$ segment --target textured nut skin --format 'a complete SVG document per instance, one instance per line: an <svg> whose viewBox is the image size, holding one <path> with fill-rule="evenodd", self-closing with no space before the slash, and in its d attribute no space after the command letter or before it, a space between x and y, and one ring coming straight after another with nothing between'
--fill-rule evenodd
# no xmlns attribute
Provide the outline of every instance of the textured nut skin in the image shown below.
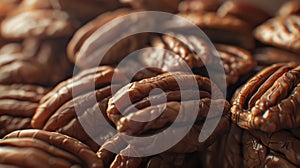
<svg viewBox="0 0 300 168"><path fill-rule="evenodd" d="M101 65L112 65L117 63L125 57L132 52L137 50L143 47L147 42L148 33L136 34L126 37L122 39L116 43L110 48L108 52L104 53L103 57L100 62L94 60L99 60L99 55L103 54L103 50L105 46L112 44L114 40L118 38L123 36L118 28L121 23L115 24L109 24L110 28L110 32L104 31L100 32L96 30L112 20L124 16L134 11L126 9L121 9L116 11L112 12L105 13L99 16L95 19L87 24L77 31L70 43L68 47L68 53L70 60L74 62L78 67L83 68L88 68L95 67ZM89 38L92 37L100 37L102 36L106 38ZM130 25L121 29L126 29L126 27L129 29ZM125 26L126 22L125 21L121 21ZM104 47L98 47L102 45Z"/></svg>
<svg viewBox="0 0 300 168"><path fill-rule="evenodd" d="M231 16L233 16L245 21L253 27L254 27L262 23L266 20L271 17L267 12L252 5L251 5L248 3L236 1L227 1L223 3L217 11L217 14L222 17Z"/></svg>
<svg viewBox="0 0 300 168"><path fill-rule="evenodd" d="M231 16L221 17L216 14L217 13L209 12L193 12L189 13L184 13L178 14L181 16L189 20L195 24L202 29L213 42L229 44L233 44L248 49L252 49L254 46L254 40L251 34L251 29L249 25L245 22L237 18Z"/></svg>
<svg viewBox="0 0 300 168"><path fill-rule="evenodd" d="M217 10L221 4L219 0L185 0L180 3L178 8L179 10L179 12L212 12Z"/></svg>
<svg viewBox="0 0 300 168"><path fill-rule="evenodd" d="M115 85L111 86L108 86L85 94L77 97L69 101L64 104L53 114L49 118L45 123L42 130L53 131L58 132L72 137L77 139L89 146L93 151L97 151L99 149L99 145L95 142L93 140L102 138L109 134L109 132L105 132L106 128L103 126L102 122L108 122L106 121L102 121L99 115L106 115L105 112L107 107L108 99L111 95L111 89L117 89L121 86ZM88 115L89 119L94 119L88 122L90 126L91 124L92 129L99 128L93 133L92 137L85 132L85 129L91 129L89 128L83 128L78 118L83 117L87 117ZM98 108L102 114L98 114ZM96 103L94 99L96 95Z"/></svg>
<svg viewBox="0 0 300 168"><path fill-rule="evenodd" d="M16 130L30 128L30 124L31 118L35 111L42 96L46 94L48 90L42 87L30 85L19 85L13 84L15 85L0 85L0 138L9 133Z"/></svg>
<svg viewBox="0 0 300 168"><path fill-rule="evenodd" d="M157 88L161 89L165 91L175 91L180 89L184 89L188 90L193 84L193 80L197 81L198 87L205 92L210 92L211 87L215 88L218 97L222 97L222 93L220 91L216 86L212 85L208 78L196 75L192 75L187 73L181 72L169 72L171 73L166 73L155 77L142 80L137 82L131 83L121 89L110 99L109 104L107 111L108 117L116 124L122 116L120 112L126 109L130 104L127 103L132 103L134 104L142 100L148 96L151 90ZM181 81L185 81L183 88L179 88L177 81L176 83L176 78ZM125 101L128 95L130 96L131 102ZM117 108L116 103L118 106Z"/></svg>
<svg viewBox="0 0 300 168"><path fill-rule="evenodd" d="M297 0L289 0L289 1L282 5L278 11L277 10L277 15L284 16L296 14L300 14L300 2Z"/></svg>
<svg viewBox="0 0 300 168"><path fill-rule="evenodd" d="M103 86L109 85L112 79L112 75L118 75L117 82L123 82L126 78L121 72L111 67L107 66L101 66L103 67L98 67L90 69L85 70L80 73L72 78L69 79L61 83L56 87L42 99L38 108L35 113L31 122L32 127L41 129L45 123L51 116L60 106L69 101L74 97L78 96L93 90L92 86L98 87Z"/></svg>
<svg viewBox="0 0 300 168"><path fill-rule="evenodd" d="M154 11L161 11L166 12L173 13L177 12L178 6L181 0L120 0L122 3L129 4L134 8L136 9L140 9Z"/></svg>
<svg viewBox="0 0 300 168"><path fill-rule="evenodd" d="M1 32L2 36L8 39L13 40L20 40L31 37L43 39L48 38L62 37L66 37L70 36L74 32L77 27L77 23L66 13L62 11L50 10L33 10L31 11L26 11L13 16L7 17L2 21L1 28Z"/></svg>
<svg viewBox="0 0 300 168"><path fill-rule="evenodd" d="M234 84L238 81L240 77L249 73L254 67L256 63L253 58L251 54L248 51L241 48L229 45L220 44L216 44L215 46L218 52L224 66L226 76L227 84Z"/></svg>
<svg viewBox="0 0 300 168"><path fill-rule="evenodd" d="M35 39L26 39L21 46L21 44L7 44L7 46L2 47L0 53L1 60L0 61L0 83L3 84L21 83L26 84L36 84L50 86L54 85L61 81L70 76L72 69L72 67L65 55L63 48L66 44L65 39L48 40L42 41Z"/></svg>
<svg viewBox="0 0 300 168"><path fill-rule="evenodd" d="M0 160L1 164L6 164L24 167L68 167L75 166L94 168L99 168L103 167L102 161L97 157L95 153L91 151L88 147L79 141L75 139L62 134L50 132L39 130L30 129L28 130L16 131L11 133L4 137L4 139L0 141L1 154L1 158Z"/></svg>
<svg viewBox="0 0 300 168"><path fill-rule="evenodd" d="M255 29L254 34L257 39L266 44L276 46L285 49L300 53L300 43L299 41L300 29L299 25L300 21L300 16L298 15L289 15L287 16L281 16L283 17L278 16L267 21Z"/></svg>
<svg viewBox="0 0 300 168"><path fill-rule="evenodd" d="M149 131L159 131L175 121L181 107L185 116L189 116L188 114L195 106L199 106L198 116L197 114L196 122L182 140L173 147L169 149L170 152L183 153L195 152L203 149L214 142L216 138L225 133L229 127L229 118L228 111L230 107L229 103L220 98L222 94L210 81L208 78L181 72L174 72L172 73L167 73L151 78L128 84L122 88L110 98L107 111L107 116L116 126L118 131L131 135L143 135L149 133ZM198 137L203 125L203 120L207 118L207 122L216 122L214 118L217 116L218 110L223 110L223 115L220 120L217 127L209 138L202 142L198 142ZM187 125L186 122L192 121L187 117L183 117L175 123L180 125L174 130L179 132L185 129ZM149 96L150 91L156 88L162 89L165 93L167 102L164 104L161 103L163 95L158 94L154 95L153 98ZM214 100L210 98L210 89L216 89L220 99ZM195 79L197 82L199 90L193 90L191 85L192 85L191 79ZM183 88L179 88L176 80L183 81L185 82ZM151 145L148 145L149 151L153 144L154 149L157 136L153 138ZM125 147L122 152L133 150L130 146ZM124 102L127 96L126 95L130 96L131 102ZM132 120L135 118L142 118L145 122ZM201 98L197 97L193 92L200 92ZM171 136L167 131L163 136L167 137ZM212 112L208 114L209 107L213 108ZM163 113L159 115L160 109L164 109ZM138 110L133 110L132 107L136 107ZM159 116L154 119L150 118L154 116ZM150 103L151 99L153 100L154 104ZM225 102L225 107L220 107L224 104ZM201 130L205 132L209 130Z"/></svg>
<svg viewBox="0 0 300 168"><path fill-rule="evenodd" d="M195 68L199 68L204 67L204 62L206 66L207 65L217 64L216 56L212 53L210 48L208 44L202 39L192 35L173 34L172 36L167 35L159 36L154 36L151 42L151 48L146 50L139 55L138 59L144 66L149 67L155 67L165 72L186 71Z"/></svg>
<svg viewBox="0 0 300 168"><path fill-rule="evenodd" d="M300 71L300 67L293 63L289 64L282 63L284 64L276 64L264 69L246 83L242 88L240 92L232 99L233 105L231 109L232 117L233 122L237 123L241 127L250 130L257 129L269 133L284 129L295 128L299 127L299 116L297 112L299 109L300 98L299 89Z"/></svg>

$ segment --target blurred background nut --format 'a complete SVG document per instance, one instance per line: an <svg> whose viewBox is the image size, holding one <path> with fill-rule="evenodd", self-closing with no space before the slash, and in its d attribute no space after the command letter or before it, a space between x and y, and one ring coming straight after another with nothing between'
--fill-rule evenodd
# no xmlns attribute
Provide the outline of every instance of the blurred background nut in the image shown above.
<svg viewBox="0 0 300 168"><path fill-rule="evenodd" d="M134 9L140 9L152 11L160 11L174 13L177 11L179 3L183 0L120 0L120 2L131 5Z"/></svg>
<svg viewBox="0 0 300 168"><path fill-rule="evenodd" d="M30 122L33 115L37 107L40 100L49 90L42 87L31 85L19 85L15 84L13 85L0 85L0 138L9 133L16 130L30 128Z"/></svg>
<svg viewBox="0 0 300 168"><path fill-rule="evenodd" d="M70 76L72 71L72 67L67 58L64 51L66 44L65 40L61 39L53 40L47 40L27 39L21 44L18 43L14 44L8 44L0 49L0 84L7 84L19 83L28 84L37 84L41 85L52 86Z"/></svg>
<svg viewBox="0 0 300 168"><path fill-rule="evenodd" d="M68 55L70 60L75 63L78 67L83 68L88 68L95 67L101 65L112 65L116 64L129 54L141 48L146 45L148 35L145 33L139 34L135 34L131 36L125 37L119 41L110 48L108 52L104 53L103 48L112 44L115 39L122 37L122 32L118 27L121 23L116 24L116 21L114 24L110 24L110 32L104 31L99 32L95 31L110 21L117 18L130 14L134 10L125 9L121 9L116 11L112 12L105 13L99 16L78 30L70 42L68 48ZM100 61L98 56L102 53L104 57ZM120 29L129 29L129 27L123 27ZM105 37L105 39L101 38L94 38L97 37ZM132 26L131 24L127 26Z"/></svg>
<svg viewBox="0 0 300 168"><path fill-rule="evenodd" d="M185 0L180 3L178 8L179 10L179 12L212 12L217 10L221 4L221 1L219 0Z"/></svg>
<svg viewBox="0 0 300 168"><path fill-rule="evenodd" d="M233 16L245 21L246 22L252 27L255 27L260 24L266 20L271 17L267 12L257 7L245 2L241 2L232 0L230 1L225 1L220 7L217 11L217 14L222 17L231 16Z"/></svg>
<svg viewBox="0 0 300 168"><path fill-rule="evenodd" d="M290 129L299 127L299 116L297 112L299 110L300 96L299 88L300 74L300 67L293 63L287 64L286 62L281 64L275 64L264 69L247 82L235 96L232 101L231 113L233 122L237 123L241 127L248 130L261 130L265 132L270 133L284 129Z"/></svg>
<svg viewBox="0 0 300 168"><path fill-rule="evenodd" d="M71 36L75 30L78 24L73 20L72 20L68 14L62 11L48 10L29 10L31 11L26 11L13 16L7 17L2 21L1 28L1 32L2 36L8 39L13 40L18 40L31 37L40 38L49 38L62 37Z"/></svg>
<svg viewBox="0 0 300 168"><path fill-rule="evenodd" d="M290 1L285 2L279 9L277 13L277 15L281 16L285 16L289 15L298 14L299 16L300 12L300 1L298 0L288 0Z"/></svg>
<svg viewBox="0 0 300 168"><path fill-rule="evenodd" d="M195 12L189 13L179 13L179 15L185 18L198 26L209 37L211 41L215 42L220 43L230 44L239 46L243 48L250 49L254 48L254 39L251 33L251 29L248 23L235 17L229 16L222 17L213 12L207 12L203 13ZM183 25L178 25L176 29L180 29L184 28L189 29Z"/></svg>
<svg viewBox="0 0 300 168"><path fill-rule="evenodd" d="M16 131L11 133L4 137L4 139L0 141L0 157L1 155L0 163L3 164L21 167L30 167L35 168L46 167L74 167L99 168L103 167L102 161L97 157L95 153L91 151L88 147L79 141L75 139L62 134L50 132L39 130L30 129L28 130Z"/></svg>
<svg viewBox="0 0 300 168"><path fill-rule="evenodd" d="M300 16L298 15L290 15L286 16L278 16L271 19L256 28L254 32L255 37L262 42L266 44L289 50L295 52L300 53L300 41L299 43L300 30L299 26L300 22Z"/></svg>

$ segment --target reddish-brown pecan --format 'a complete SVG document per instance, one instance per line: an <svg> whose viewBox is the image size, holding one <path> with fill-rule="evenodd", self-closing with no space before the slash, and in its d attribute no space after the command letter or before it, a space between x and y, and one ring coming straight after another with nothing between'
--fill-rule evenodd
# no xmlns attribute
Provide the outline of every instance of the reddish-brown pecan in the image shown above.
<svg viewBox="0 0 300 168"><path fill-rule="evenodd" d="M120 34L119 30L114 30L119 32L114 33L113 30L109 32L105 31L99 32L95 31L107 23L114 19L131 13L133 10L125 9L121 9L116 11L112 12L105 13L99 16L78 30L75 34L73 38L70 42L68 48L68 55L70 60L75 63L78 67L83 68L89 68L101 65L111 65L119 62L126 56L132 52L142 47L146 44L147 40L147 34L136 34L122 39L112 46L107 53L103 54L103 48L113 42L113 40L117 39L116 34ZM120 25L118 24L110 24L110 29L115 29ZM102 36L105 35L105 39L103 38L89 38L95 36ZM101 60L98 58L101 53L104 56ZM121 29L126 29L125 27Z"/></svg>
<svg viewBox="0 0 300 168"><path fill-rule="evenodd" d="M126 81L126 77L118 70L108 66L102 66L94 68L85 70L81 72L77 75L61 83L57 86L42 99L38 108L31 122L32 128L43 128L46 122L51 116L57 110L64 104L69 101L73 98L86 93L97 88L106 86L111 84L113 75L118 76L114 82L119 83Z"/></svg>
<svg viewBox="0 0 300 168"><path fill-rule="evenodd" d="M8 39L15 40L20 40L31 37L43 39L45 38L49 38L64 37L72 35L75 30L78 26L76 21L70 17L68 13L62 11L52 10L34 10L30 11L26 11L13 15L7 17L2 21L1 28L1 32L2 36Z"/></svg>
<svg viewBox="0 0 300 168"><path fill-rule="evenodd" d="M278 16L267 21L261 25L256 28L254 32L255 37L262 42L267 44L272 45L286 49L296 52L300 53L300 42L299 38L300 34L300 16L298 15L290 15L286 16Z"/></svg>
<svg viewBox="0 0 300 168"><path fill-rule="evenodd" d="M41 98L47 93L47 89L38 86L28 85L19 85L13 84L15 85L0 85L0 138L9 133L13 131L21 129L30 128L30 122L33 115L36 109Z"/></svg>
<svg viewBox="0 0 300 168"><path fill-rule="evenodd" d="M220 58L213 52L214 48L208 44L201 38L194 35L185 35L177 34L173 36L169 36L165 35L161 37L157 37L152 40L152 48L147 49L141 53L138 57L139 61L146 67L155 67L165 72L184 71L194 70L195 73L203 74L203 68L208 66L211 67L210 70L218 70L214 67L224 67L225 73L227 80L227 84L235 84L238 80L240 76L247 74L254 68L255 62L251 55L248 51L238 47L228 45L220 44L216 44L215 46L219 54ZM221 75L223 74L215 72L214 75ZM223 64L219 63L222 62Z"/></svg>
<svg viewBox="0 0 300 168"><path fill-rule="evenodd" d="M276 164L276 158L278 158L278 164L286 165L290 165L293 167L299 167L300 163L300 151L299 144L300 146L300 141L296 135L293 133L298 132L299 132L299 128L292 130L284 130L269 134L261 132L262 131L251 131L251 134L259 140L260 140L262 144L266 146L270 152L270 156L266 157L265 165L266 164Z"/></svg>
<svg viewBox="0 0 300 168"><path fill-rule="evenodd" d="M61 81L70 76L72 70L72 66L69 62L64 52L64 48L66 45L65 39L48 40L42 41L34 39L27 39L21 44L7 44L7 46L2 47L0 51L0 83L3 84L21 83L30 84L38 84L51 86L56 84Z"/></svg>
<svg viewBox="0 0 300 168"><path fill-rule="evenodd" d="M213 42L237 45L247 49L252 49L254 46L254 40L252 35L251 34L251 29L249 25L245 22L235 17L229 16L221 17L216 14L217 13L209 12L202 13L196 12L193 12L189 13L184 13L178 14L181 16L189 20L195 24L202 29ZM177 28L179 27L181 26L177 26Z"/></svg>
<svg viewBox="0 0 300 168"><path fill-rule="evenodd" d="M261 9L250 4L245 2L235 1L227 1L223 3L217 11L217 14L222 17L231 16L233 16L245 21L246 22L252 27L254 27L260 24L266 20L271 17L267 12Z"/></svg>
<svg viewBox="0 0 300 168"><path fill-rule="evenodd" d="M259 139L256 138L252 136L249 132L245 131L244 130L243 137L243 143L242 147L244 160L245 161L247 166L250 167L257 167L257 168L261 167L266 164L264 163L267 156L268 151L267 147L262 144Z"/></svg>
<svg viewBox="0 0 300 168"><path fill-rule="evenodd" d="M99 145L92 140L100 139L110 134L109 132L105 132L106 128L102 122L109 122L100 118L102 114L106 119L106 111L108 99L111 95L111 90L119 89L120 85L113 85L111 86L107 86L77 97L65 103L53 113L45 123L43 130L51 131L55 131L69 136L77 139L89 146L92 150L96 151L99 149ZM84 120L89 119L88 127L82 127L82 122L77 118L84 118ZM87 131L94 130L94 132L85 132Z"/></svg>
<svg viewBox="0 0 300 168"><path fill-rule="evenodd" d="M217 10L221 4L222 3L218 0L185 0L180 3L178 8L179 10L179 12L212 12Z"/></svg>
<svg viewBox="0 0 300 168"><path fill-rule="evenodd" d="M132 7L136 9L140 9L154 11L161 11L173 13L177 12L178 6L181 0L120 0L122 3L131 5Z"/></svg>
<svg viewBox="0 0 300 168"><path fill-rule="evenodd" d="M298 0L289 0L289 1L282 5L279 10L278 9L277 15L284 16L296 14L300 14L300 1Z"/></svg>
<svg viewBox="0 0 300 168"><path fill-rule="evenodd" d="M201 167L216 168L214 167L231 168L238 168L245 167L244 163L242 162L244 161L242 148L243 130L236 125L235 124L231 124L229 131L223 136L217 139L213 144L202 151L198 152L200 153L200 157ZM215 161L218 160L218 162Z"/></svg>
<svg viewBox="0 0 300 168"><path fill-rule="evenodd" d="M269 66L273 64L279 63L283 63L294 62L300 65L300 55L295 53L284 50L277 48L269 47L266 47L262 48L258 48L255 50L253 55L255 60L256 60L258 66L260 66L264 67Z"/></svg>
<svg viewBox="0 0 300 168"><path fill-rule="evenodd" d="M236 94L232 101L233 105L231 109L232 116L232 120L242 128L250 130L256 129L271 133L282 129L295 128L299 127L300 123L300 116L298 113L300 105L300 66L292 63L289 64L283 63L281 64L275 64L264 69L246 83L242 88L239 93Z"/></svg>
<svg viewBox="0 0 300 168"><path fill-rule="evenodd" d="M2 164L6 164L15 166L26 167L70 167L74 166L90 168L99 168L103 167L102 161L97 157L95 153L91 151L88 147L79 141L75 139L62 134L57 133L53 132L49 132L40 130L29 129L29 130L16 131L11 133L4 137L4 139L0 141L0 146L1 150L0 155L1 156L0 163Z"/></svg>
<svg viewBox="0 0 300 168"><path fill-rule="evenodd" d="M217 137L225 133L229 126L229 117L227 113L228 109L230 108L228 102L222 99L222 94L219 90L208 78L181 72L175 72L171 73L167 73L151 78L128 84L119 90L109 101L107 112L108 117L116 126L118 131L126 133L130 135L141 135L149 133L149 131L159 131L165 128L176 120L176 124L181 125L173 131L179 131L186 129L187 123L193 121L193 119L189 117L181 117L177 121L176 119L181 110L184 114L184 116L190 116L188 113L192 111L197 105L198 109L196 119L196 123L180 142L171 148L169 151L181 153L194 152L202 149L214 142ZM207 122L219 122L215 120L220 112L222 116L220 121L217 127L209 137L209 138L202 142L198 142L198 137L203 125L203 121L207 118ZM211 99L211 93L210 89L216 89L217 94L220 99ZM160 89L164 91L164 93L154 93L154 95L149 95L153 89ZM195 80L196 84L199 89L194 89L191 80ZM178 82L184 82L184 86L179 86ZM135 121L136 118L144 120L142 121ZM211 113L207 114L210 108L212 108ZM171 136L167 133L164 133L164 136ZM159 117L153 119L154 115ZM202 130L204 133L209 130ZM197 97L197 92L201 96ZM131 100L131 102L126 100L127 98Z"/></svg>
<svg viewBox="0 0 300 168"><path fill-rule="evenodd" d="M256 63L255 62L252 56L248 51L238 47L227 45L221 44L217 44L215 45L223 64L226 76L227 82L227 84L234 84L238 81L240 77L249 73L254 67Z"/></svg>
<svg viewBox="0 0 300 168"><path fill-rule="evenodd" d="M154 36L151 42L151 48L147 49L138 56L139 61L146 67L155 67L159 70L166 72L182 71L186 71L190 70L194 68L200 68L204 66L204 65L208 65L217 64L217 57L213 54L212 49L209 44L202 39L192 35L173 34L173 36L169 35L158 36Z"/></svg>

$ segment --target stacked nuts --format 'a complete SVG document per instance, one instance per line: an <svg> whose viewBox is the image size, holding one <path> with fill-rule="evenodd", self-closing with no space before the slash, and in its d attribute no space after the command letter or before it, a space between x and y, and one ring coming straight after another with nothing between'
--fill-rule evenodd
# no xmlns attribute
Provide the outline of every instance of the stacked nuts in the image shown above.
<svg viewBox="0 0 300 168"><path fill-rule="evenodd" d="M58 167L117 168L195 167L300 167L300 88L300 0L291 0L281 5L276 13L270 13L256 6L241 1L197 0L65 0L1 0L0 5L0 167ZM126 36L115 43L120 29L131 30L138 28L139 24L120 26L128 21L116 19L143 11L154 11L169 12L187 20L203 31L211 42L191 32L194 27L171 20L167 24L159 23L162 27L167 25L169 33L151 32L138 33ZM163 145L170 146L164 150L159 150ZM99 63L99 54L104 56ZM178 134L183 134L178 138L173 138ZM106 24L118 20L114 24ZM110 45L109 51L104 50ZM134 52L134 57L128 57Z"/></svg>

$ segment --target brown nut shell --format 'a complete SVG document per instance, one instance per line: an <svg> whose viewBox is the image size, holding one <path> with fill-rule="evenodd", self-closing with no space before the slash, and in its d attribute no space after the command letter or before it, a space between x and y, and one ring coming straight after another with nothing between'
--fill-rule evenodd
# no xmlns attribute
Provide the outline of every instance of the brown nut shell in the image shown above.
<svg viewBox="0 0 300 168"><path fill-rule="evenodd" d="M286 16L296 14L298 14L299 16L300 12L300 1L298 0L289 0L289 1L283 4L277 12L277 15L282 16Z"/></svg>
<svg viewBox="0 0 300 168"><path fill-rule="evenodd" d="M173 13L177 12L178 6L181 0L121 0L121 2L127 4L131 5L134 9L140 9L154 11L161 11L166 12Z"/></svg>

